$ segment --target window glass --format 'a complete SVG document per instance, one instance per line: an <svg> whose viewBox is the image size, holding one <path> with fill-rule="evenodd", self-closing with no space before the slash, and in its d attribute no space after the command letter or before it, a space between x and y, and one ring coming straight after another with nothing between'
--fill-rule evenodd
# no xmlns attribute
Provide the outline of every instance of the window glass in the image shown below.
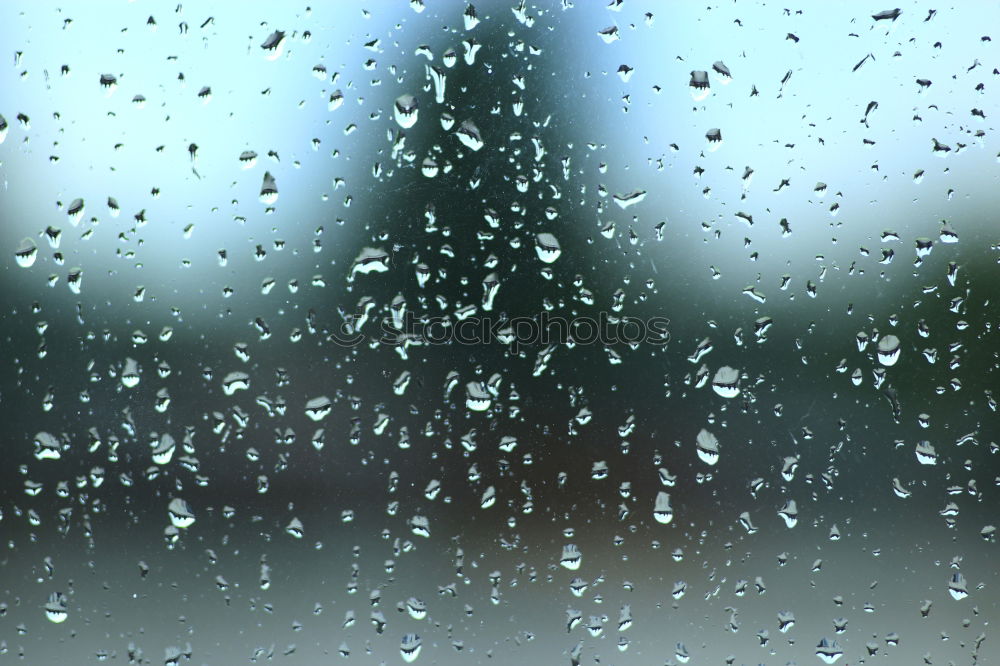
<svg viewBox="0 0 1000 666"><path fill-rule="evenodd" d="M0 408L5 462L0 469L0 663L287 664L987 664L997 652L1000 423L998 418L1000 145L995 140L999 8L994 3L882 6L853 3L665 3L635 0L524 0L273 3L23 2L0 3Z"/></svg>

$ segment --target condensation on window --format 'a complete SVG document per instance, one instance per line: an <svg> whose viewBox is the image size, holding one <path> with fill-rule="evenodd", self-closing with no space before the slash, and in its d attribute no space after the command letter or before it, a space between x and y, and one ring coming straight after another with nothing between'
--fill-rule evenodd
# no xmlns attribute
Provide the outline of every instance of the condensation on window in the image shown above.
<svg viewBox="0 0 1000 666"><path fill-rule="evenodd" d="M1000 63L992 38L1000 13L992 4L872 6L855 3L664 3L644 1L409 0L390 3L30 3L0 4L0 396L5 462L0 468L0 663L256 664L989 664L1000 649L996 531L1000 461L998 304L1000 145L994 140Z"/></svg>

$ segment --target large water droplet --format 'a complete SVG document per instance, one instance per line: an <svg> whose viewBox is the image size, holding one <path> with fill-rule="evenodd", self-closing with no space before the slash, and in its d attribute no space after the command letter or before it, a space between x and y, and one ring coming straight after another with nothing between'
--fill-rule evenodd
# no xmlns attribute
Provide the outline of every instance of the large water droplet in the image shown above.
<svg viewBox="0 0 1000 666"><path fill-rule="evenodd" d="M468 31L474 29L480 22L475 7L470 3L467 7L463 15L464 23L464 28Z"/></svg>
<svg viewBox="0 0 1000 666"><path fill-rule="evenodd" d="M235 371L227 374L223 380L223 391L225 395L230 396L240 390L245 390L249 388L250 379L247 373L240 371Z"/></svg>
<svg viewBox="0 0 1000 666"><path fill-rule="evenodd" d="M269 36L261 45L261 49L265 52L265 59L272 61L277 59L281 56L286 36L285 32L281 31L274 31Z"/></svg>
<svg viewBox="0 0 1000 666"><path fill-rule="evenodd" d="M475 411L486 411L492 405L492 399L491 395L481 382L467 382L466 389L466 405L468 409Z"/></svg>
<svg viewBox="0 0 1000 666"><path fill-rule="evenodd" d="M735 398L741 392L738 385L739 377L739 371L728 366L722 366L717 371L712 381L712 387L716 394L727 399Z"/></svg>
<svg viewBox="0 0 1000 666"><path fill-rule="evenodd" d="M664 491L659 491L655 500L653 514L656 521L661 524L669 524L673 518L673 510L670 504L670 495Z"/></svg>
<svg viewBox="0 0 1000 666"><path fill-rule="evenodd" d="M582 554L576 545L573 544L569 544L563 547L560 563L564 568L571 570L578 570L582 561Z"/></svg>
<svg viewBox="0 0 1000 666"><path fill-rule="evenodd" d="M131 358L126 358L123 370L122 369L121 380L122 384L127 388L134 388L140 381L139 367L137 361Z"/></svg>
<svg viewBox="0 0 1000 666"><path fill-rule="evenodd" d="M838 660L843 654L843 650L838 646L836 642L831 643L828 639L823 638L817 646L815 654L825 663L832 664Z"/></svg>
<svg viewBox="0 0 1000 666"><path fill-rule="evenodd" d="M15 253L15 258L17 265L23 268L30 268L35 263L38 253L38 249L37 245L33 239L26 237L20 243Z"/></svg>
<svg viewBox="0 0 1000 666"><path fill-rule="evenodd" d="M418 658L422 645L422 639L416 634L411 633L403 636L400 646L400 652L401 656L405 662L410 663L414 662Z"/></svg>
<svg viewBox="0 0 1000 666"><path fill-rule="evenodd" d="M332 409L332 403L328 397L324 396L318 396L307 401L305 408L305 412L310 419L317 422L320 421L328 415Z"/></svg>
<svg viewBox="0 0 1000 666"><path fill-rule="evenodd" d="M160 465L165 465L170 462L176 448L174 439L170 434L164 433L159 439L153 449L152 457L155 464Z"/></svg>
<svg viewBox="0 0 1000 666"><path fill-rule="evenodd" d="M919 463L926 465L937 465L938 457L934 446L929 441L922 441L917 443L915 450L915 454Z"/></svg>
<svg viewBox="0 0 1000 666"><path fill-rule="evenodd" d="M240 152L239 161L243 169L249 169L256 165L258 156L256 152L251 150Z"/></svg>
<svg viewBox="0 0 1000 666"><path fill-rule="evenodd" d="M608 44L612 43L620 38L618 26L610 26L599 31L598 34L604 43Z"/></svg>
<svg viewBox="0 0 1000 666"><path fill-rule="evenodd" d="M474 123L470 119L462 122L456 131L456 135L461 143L468 148L474 151L478 151L484 146L484 142L478 129Z"/></svg>
<svg viewBox="0 0 1000 666"><path fill-rule="evenodd" d="M69 218L72 225L77 226L83 216L85 209L85 204L84 200L80 198L76 198L71 203L67 209L67 215Z"/></svg>
<svg viewBox="0 0 1000 666"><path fill-rule="evenodd" d="M881 364L888 367L894 365L900 357L900 341L895 335L886 335L879 340L877 348L878 359Z"/></svg>
<svg viewBox="0 0 1000 666"><path fill-rule="evenodd" d="M732 76L728 67L721 61L715 61L712 66L712 70L715 75L715 77L721 84L726 85L732 81Z"/></svg>
<svg viewBox="0 0 1000 666"><path fill-rule="evenodd" d="M642 202L646 197L647 191L639 189L635 189L627 193L614 194L613 198L616 204L623 210Z"/></svg>
<svg viewBox="0 0 1000 666"><path fill-rule="evenodd" d="M968 595L968 590L967 583L964 577L961 573L954 573L948 587L949 592L953 599L958 600L965 599Z"/></svg>
<svg viewBox="0 0 1000 666"><path fill-rule="evenodd" d="M414 597L410 597L406 603L406 609L411 618L419 621L427 617L427 607L425 602Z"/></svg>
<svg viewBox="0 0 1000 666"><path fill-rule="evenodd" d="M195 516L186 501L180 498L175 498L168 504L168 514L171 522L174 527L183 529L191 526L195 521Z"/></svg>
<svg viewBox="0 0 1000 666"><path fill-rule="evenodd" d="M690 71L690 80L689 85L692 98L696 101L704 100L710 93L710 85L707 71L701 70Z"/></svg>
<svg viewBox="0 0 1000 666"><path fill-rule="evenodd" d="M272 205L278 200L278 191L274 177L269 172L265 172L262 181L259 197L260 202L266 205Z"/></svg>
<svg viewBox="0 0 1000 666"><path fill-rule="evenodd" d="M297 539L303 538L304 534L304 528L302 522L297 517L293 517L288 524L285 529L288 534Z"/></svg>
<svg viewBox="0 0 1000 666"><path fill-rule="evenodd" d="M553 234L546 232L541 232L536 235L535 244L536 253L541 261L548 264L555 262L561 256L561 248L559 242Z"/></svg>
<svg viewBox="0 0 1000 666"><path fill-rule="evenodd" d="M720 454L719 451L719 442L715 435L705 429L701 429L696 438L696 451L699 458L708 465L714 465L718 462Z"/></svg>
<svg viewBox="0 0 1000 666"><path fill-rule="evenodd" d="M68 603L66 597L61 593L56 592L50 595L47 602L44 607L46 618L52 622L58 624L64 622L68 617L67 607Z"/></svg>
<svg viewBox="0 0 1000 666"><path fill-rule="evenodd" d="M34 455L37 460L55 460L61 458L61 446L58 439L54 435L43 431L36 434L34 438L35 451Z"/></svg>
<svg viewBox="0 0 1000 666"><path fill-rule="evenodd" d="M415 125L418 119L419 104L417 99L412 94L404 94L396 98L393 106L394 110L394 117L397 123L404 129L409 129Z"/></svg>
<svg viewBox="0 0 1000 666"><path fill-rule="evenodd" d="M795 500L787 500L783 508L777 512L783 520L788 528L794 528L797 523L797 505Z"/></svg>
<svg viewBox="0 0 1000 666"><path fill-rule="evenodd" d="M390 256L383 250L365 246L353 262L349 279L353 280L353 277L358 273L364 274L385 272L389 270Z"/></svg>

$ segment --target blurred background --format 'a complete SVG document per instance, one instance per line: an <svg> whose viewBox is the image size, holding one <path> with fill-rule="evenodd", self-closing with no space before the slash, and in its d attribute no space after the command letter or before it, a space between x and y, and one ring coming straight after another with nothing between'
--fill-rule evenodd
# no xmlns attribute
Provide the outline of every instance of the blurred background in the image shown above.
<svg viewBox="0 0 1000 666"><path fill-rule="evenodd" d="M0 5L0 248L0 401L7 461L0 469L0 663L284 663L587 664L990 663L998 606L995 531L998 484L998 227L1000 147L994 139L999 62L990 32L1000 13L991 6L697 4L414 0L369 5L113 2L79 4L10 2ZM380 344L381 321L406 313L458 322L472 312L493 317L661 317L669 320L669 344ZM349 323L366 338L351 348L333 342ZM557 239L559 257L537 248L541 232Z"/></svg>

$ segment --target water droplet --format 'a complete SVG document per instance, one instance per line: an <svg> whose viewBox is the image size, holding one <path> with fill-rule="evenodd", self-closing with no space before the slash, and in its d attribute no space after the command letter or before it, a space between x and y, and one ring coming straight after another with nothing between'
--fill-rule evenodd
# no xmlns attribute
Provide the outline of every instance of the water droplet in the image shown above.
<svg viewBox="0 0 1000 666"><path fill-rule="evenodd" d="M426 156L421 165L421 171L422 175L428 178L434 178L439 172L439 168L437 162L430 156Z"/></svg>
<svg viewBox="0 0 1000 666"><path fill-rule="evenodd" d="M474 64L476 55L482 46L474 38L470 38L462 41L464 52L463 56L465 63L470 66Z"/></svg>
<svg viewBox="0 0 1000 666"><path fill-rule="evenodd" d="M186 501L180 498L175 498L168 504L168 513L171 523L174 527L182 529L190 527L195 521L195 516Z"/></svg>
<svg viewBox="0 0 1000 666"><path fill-rule="evenodd" d="M790 529L795 527L797 523L797 505L795 500L787 500L783 508L778 511L778 515L783 519L787 527Z"/></svg>
<svg viewBox="0 0 1000 666"><path fill-rule="evenodd" d="M410 597L406 603L406 609L411 618L419 621L427 617L427 607L425 602L414 597Z"/></svg>
<svg viewBox="0 0 1000 666"><path fill-rule="evenodd" d="M647 191L639 189L635 189L630 192L622 194L616 194L612 196L616 204L623 210L642 202L646 197Z"/></svg>
<svg viewBox="0 0 1000 666"><path fill-rule="evenodd" d="M712 387L715 393L721 397L729 399L735 398L741 392L738 385L739 379L739 371L728 366L721 366L715 374L712 381Z"/></svg>
<svg viewBox="0 0 1000 666"><path fill-rule="evenodd" d="M260 202L266 205L272 205L278 200L278 191L274 177L269 172L265 172L262 181L259 197Z"/></svg>
<svg viewBox="0 0 1000 666"><path fill-rule="evenodd" d="M886 367L894 365L898 361L900 354L900 341L895 335L887 335L879 339L877 347L877 354L879 362Z"/></svg>
<svg viewBox="0 0 1000 666"><path fill-rule="evenodd" d="M240 371L235 371L227 374L223 381L223 391L226 396L230 396L240 390L245 390L249 388L250 379L247 373Z"/></svg>
<svg viewBox="0 0 1000 666"><path fill-rule="evenodd" d="M918 442L915 448L915 452L918 462L924 465L937 465L938 457L934 446L929 441L923 440L925 441Z"/></svg>
<svg viewBox="0 0 1000 666"><path fill-rule="evenodd" d="M390 257L384 250L375 248L365 247L356 258L353 263L349 279L352 281L354 276L358 273L364 274L385 272L389 270Z"/></svg>
<svg viewBox="0 0 1000 666"><path fill-rule="evenodd" d="M655 499L653 514L656 521L661 524L669 524L673 518L673 510L670 504L670 495L664 491L659 491Z"/></svg>
<svg viewBox="0 0 1000 666"><path fill-rule="evenodd" d="M467 382L466 389L466 405L468 409L475 411L484 411L488 410L492 403L492 399L491 395L481 382Z"/></svg>
<svg viewBox="0 0 1000 666"><path fill-rule="evenodd" d="M953 599L958 600L962 600L968 596L967 583L962 573L954 573L948 586L949 592Z"/></svg>
<svg viewBox="0 0 1000 666"><path fill-rule="evenodd" d="M67 209L67 214L73 226L77 226L83 216L85 208L84 200L80 198L76 198L71 203Z"/></svg>
<svg viewBox="0 0 1000 666"><path fill-rule="evenodd" d="M536 252L540 260L547 264L555 262L561 256L561 250L559 242L553 234L546 232L536 234L535 245Z"/></svg>
<svg viewBox="0 0 1000 666"><path fill-rule="evenodd" d="M297 539L303 538L304 534L304 528L302 522L297 517L293 517L288 524L285 529L288 534Z"/></svg>
<svg viewBox="0 0 1000 666"><path fill-rule="evenodd" d="M67 285L71 292L75 294L80 294L82 286L82 269L75 267L67 274Z"/></svg>
<svg viewBox="0 0 1000 666"><path fill-rule="evenodd" d="M898 477L892 478L892 488L897 497L904 499L908 498L912 495L912 491L909 490L904 487Z"/></svg>
<svg viewBox="0 0 1000 666"><path fill-rule="evenodd" d="M619 31L617 26L610 26L598 32L598 34L603 41L607 44L612 43L620 38Z"/></svg>
<svg viewBox="0 0 1000 666"><path fill-rule="evenodd" d="M480 150L484 145L480 132L474 123L470 119L462 122L456 131L456 135L461 143L471 150L476 151Z"/></svg>
<svg viewBox="0 0 1000 666"><path fill-rule="evenodd" d="M174 438L165 432L159 439L153 449L152 456L153 462L158 465L165 465L170 462L176 448Z"/></svg>
<svg viewBox="0 0 1000 666"><path fill-rule="evenodd" d="M64 622L68 617L67 607L68 602L65 596L61 593L56 592L50 595L47 602L44 607L46 618L52 622L58 624Z"/></svg>
<svg viewBox="0 0 1000 666"><path fill-rule="evenodd" d="M483 296L482 305L484 311L492 311L494 300L500 287L500 281L498 276L495 272L487 275L482 282L484 292Z"/></svg>
<svg viewBox="0 0 1000 666"><path fill-rule="evenodd" d="M400 652L401 656L405 662L410 663L414 662L418 657L422 647L422 639L416 634L411 633L403 636L400 646Z"/></svg>
<svg viewBox="0 0 1000 666"><path fill-rule="evenodd" d="M58 439L54 435L43 431L36 434L33 441L35 448L34 456L38 460L55 460L61 458L61 446Z"/></svg>
<svg viewBox="0 0 1000 666"><path fill-rule="evenodd" d="M728 67L721 61L716 61L712 66L712 70L715 75L715 77L721 84L726 85L732 81L732 76Z"/></svg>
<svg viewBox="0 0 1000 666"><path fill-rule="evenodd" d="M710 93L710 85L707 71L701 70L690 71L690 78L689 85L692 98L696 101L704 100Z"/></svg>
<svg viewBox="0 0 1000 666"><path fill-rule="evenodd" d="M416 515L409 519L408 524L413 534L426 538L430 537L429 521L426 516Z"/></svg>
<svg viewBox="0 0 1000 666"><path fill-rule="evenodd" d="M286 36L285 32L281 31L274 31L260 46L265 53L265 58L270 61L274 61L281 56Z"/></svg>
<svg viewBox="0 0 1000 666"><path fill-rule="evenodd" d="M832 664L838 660L843 654L843 650L839 647L835 641L832 643L824 637L817 646L815 654L826 664Z"/></svg>
<svg viewBox="0 0 1000 666"><path fill-rule="evenodd" d="M699 458L705 463L709 465L715 465L718 461L720 456L718 440L715 435L705 429L701 429L696 438L696 451Z"/></svg>
<svg viewBox="0 0 1000 666"><path fill-rule="evenodd" d="M475 7L470 3L467 7L463 15L464 23L464 28L468 31L474 29L480 22Z"/></svg>
<svg viewBox="0 0 1000 666"><path fill-rule="evenodd" d="M101 86L105 91L107 96L111 96L117 87L117 78L111 74L101 74L99 81Z"/></svg>
<svg viewBox="0 0 1000 666"><path fill-rule="evenodd" d="M305 411L308 417L315 422L320 421L328 415L332 409L332 402L324 395L308 400L305 407Z"/></svg>
<svg viewBox="0 0 1000 666"><path fill-rule="evenodd" d="M749 285L743 289L743 293L745 294L758 303L764 304L767 299L765 293L760 290L756 287L752 285Z"/></svg>
<svg viewBox="0 0 1000 666"><path fill-rule="evenodd" d="M404 94L396 98L394 105L394 117L397 123L404 129L408 129L414 126L418 119L419 104L417 99L412 94Z"/></svg>
<svg viewBox="0 0 1000 666"><path fill-rule="evenodd" d="M493 506L496 500L496 492L495 487L491 485L492 486L487 487L482 496L480 504L482 509L487 509Z"/></svg>
<svg viewBox="0 0 1000 666"><path fill-rule="evenodd" d="M127 388L133 388L138 385L140 379L138 362L131 358L126 358L123 370L122 369L121 380L122 384Z"/></svg>
<svg viewBox="0 0 1000 666"><path fill-rule="evenodd" d="M707 131L705 136L709 144L709 151L712 152L716 151L720 146L722 142L721 130L717 128L714 128Z"/></svg>
<svg viewBox="0 0 1000 666"><path fill-rule="evenodd" d="M894 21L902 14L902 10L898 8L888 10L882 10L872 15L872 19L877 21L884 20L889 20Z"/></svg>
<svg viewBox="0 0 1000 666"><path fill-rule="evenodd" d="M434 101L440 104L444 104L444 93L448 83L448 73L436 65L424 65L424 70L427 74L427 78L429 78L434 85ZM445 56L445 65L448 65L447 54Z"/></svg>
<svg viewBox="0 0 1000 666"><path fill-rule="evenodd" d="M563 547L560 563L564 568L575 571L579 569L582 559L582 554L576 545L572 544L569 544Z"/></svg>
<svg viewBox="0 0 1000 666"><path fill-rule="evenodd" d="M33 239L26 237L20 243L15 253L15 258L17 265L23 268L29 268L34 265L38 253L38 249L37 245Z"/></svg>
<svg viewBox="0 0 1000 666"><path fill-rule="evenodd" d="M256 165L258 156L256 152L251 150L247 150L242 152L239 157L239 161L243 169L249 169Z"/></svg>

